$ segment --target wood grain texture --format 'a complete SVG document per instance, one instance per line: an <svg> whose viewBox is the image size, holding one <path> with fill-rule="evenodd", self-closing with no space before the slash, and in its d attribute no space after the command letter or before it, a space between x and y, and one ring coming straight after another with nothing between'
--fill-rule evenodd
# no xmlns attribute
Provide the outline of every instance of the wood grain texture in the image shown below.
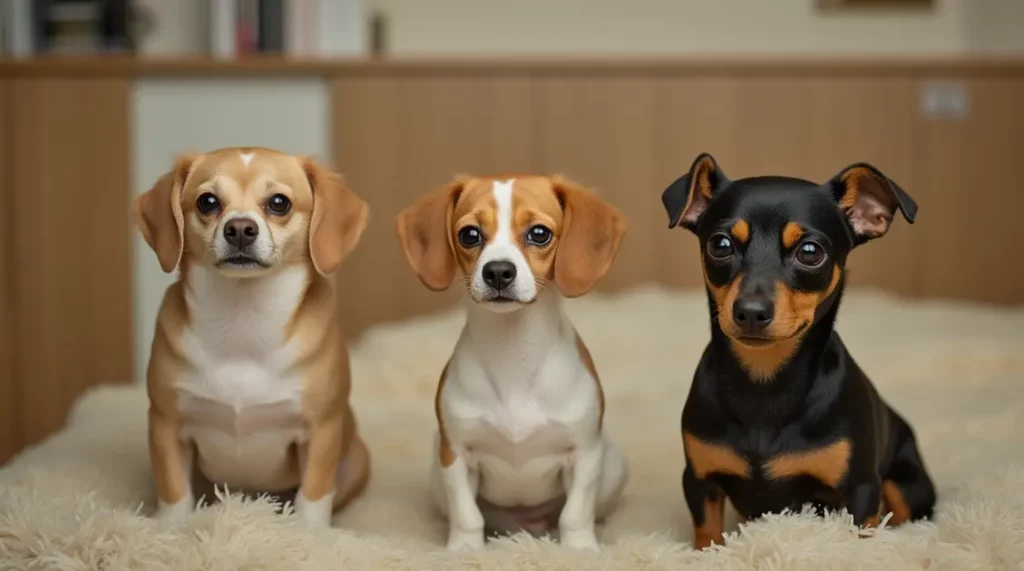
<svg viewBox="0 0 1024 571"><path fill-rule="evenodd" d="M12 82L10 93L15 112L10 115L10 140L17 142L10 151L9 204L12 244L12 266L18 268L13 281L18 314L15 320L15 375L19 384L22 445L34 443L62 425L71 404L85 389L99 383L124 382L131 378L131 309L128 193L128 82L124 80L19 79Z"/></svg>
<svg viewBox="0 0 1024 571"><path fill-rule="evenodd" d="M370 204L370 222L359 247L343 265L339 281L341 304L347 331L352 334L375 322L392 320L448 306L460 298L458 281L445 293L430 292L419 281L407 263L396 236L394 221L398 213L423 195L449 181L455 174L530 170L535 163L531 114L530 82L521 79L440 77L432 78L364 78L338 79L334 85L335 161L355 191Z"/></svg>
<svg viewBox="0 0 1024 571"><path fill-rule="evenodd" d="M920 228L916 228L917 254L921 261L921 295L929 297L956 298L999 303L1024 303L1024 270L1020 263L1020 219L1024 206L1024 193L1020 192L1018 166L1020 150L1024 145L1024 78L974 80L967 83L970 106L970 114L962 120L931 120L921 117L914 132L917 152L913 165L918 186L929 190L929 197L921 207Z"/></svg>
<svg viewBox="0 0 1024 571"><path fill-rule="evenodd" d="M600 290L615 290L637 283L637 278L648 278L653 275L659 256L650 246L654 233L661 230L650 224L660 207L654 175L656 118L653 112L656 80L637 78L549 78L537 81L537 131L535 144L539 154L539 170L544 173L560 173L591 189L621 212L627 218L628 230L609 273L597 284Z"/></svg>
<svg viewBox="0 0 1024 571"><path fill-rule="evenodd" d="M10 209L4 209L0 216L0 465L7 461L21 446L18 425L18 393L15 378L13 374L13 333L14 306L11 288L14 270L11 264L12 255L10 251L12 246L10 227ZM8 153L11 149L10 134L8 129L10 112L9 81L0 79L0 204L10 204L11 196L9 189Z"/></svg>

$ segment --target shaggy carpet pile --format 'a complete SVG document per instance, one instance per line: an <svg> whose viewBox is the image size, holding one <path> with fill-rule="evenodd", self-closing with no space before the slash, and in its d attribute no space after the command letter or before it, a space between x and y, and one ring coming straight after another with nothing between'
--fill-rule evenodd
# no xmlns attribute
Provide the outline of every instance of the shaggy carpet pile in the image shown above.
<svg viewBox="0 0 1024 571"><path fill-rule="evenodd" d="M490 542L483 551L451 555L442 549L447 525L428 504L427 488L435 383L462 324L460 310L374 327L353 344L354 401L363 434L373 453L374 476L366 494L334 519L333 529L311 530L267 500L221 494L179 526L164 525L149 518L153 498L146 444L146 398L139 385L101 387L81 398L62 432L26 451L0 471L0 569L122 570L457 569L672 569L883 569L976 570L1024 569L1024 310L935 302L911 302L870 292L849 293L840 311L838 330L886 399L914 425L927 466L937 482L940 500L934 521L882 529L863 539L844 512L823 519L806 513L781 514L738 526L731 510L727 514L727 545L703 552L690 550L691 526L679 483L683 462L678 422L692 372L709 335L704 293L642 288L614 295L591 295L566 305L594 357L607 394L606 430L621 444L631 464L631 478L622 503L600 529L601 551L577 552L546 541L517 537Z"/></svg>

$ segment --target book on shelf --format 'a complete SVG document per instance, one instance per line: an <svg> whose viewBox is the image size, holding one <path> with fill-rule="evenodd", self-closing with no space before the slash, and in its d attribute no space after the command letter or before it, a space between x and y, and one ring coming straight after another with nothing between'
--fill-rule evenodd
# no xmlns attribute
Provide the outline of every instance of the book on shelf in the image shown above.
<svg viewBox="0 0 1024 571"><path fill-rule="evenodd" d="M130 0L4 0L2 4L3 38L3 54L15 57L27 57L37 54L55 55L117 53L132 53L135 47L131 31L131 11Z"/></svg>
<svg viewBox="0 0 1024 571"><path fill-rule="evenodd" d="M366 55L367 51L364 0L210 0L211 12L210 40L211 50L215 56L225 58L241 57L253 54L279 54L290 57L333 57Z"/></svg>
<svg viewBox="0 0 1024 571"><path fill-rule="evenodd" d="M218 59L231 59L257 54L277 54L291 58L322 58L364 56L369 53L368 31L369 25L364 6L366 0L196 0L203 3L187 10L179 0L140 2L136 0L0 0L0 54L17 57L29 57L39 54L145 53L146 28L168 27L161 37L164 43L169 36L183 38L177 49L184 53L206 52ZM206 31L206 37L180 33L180 28L190 26ZM169 55L162 45L162 55Z"/></svg>

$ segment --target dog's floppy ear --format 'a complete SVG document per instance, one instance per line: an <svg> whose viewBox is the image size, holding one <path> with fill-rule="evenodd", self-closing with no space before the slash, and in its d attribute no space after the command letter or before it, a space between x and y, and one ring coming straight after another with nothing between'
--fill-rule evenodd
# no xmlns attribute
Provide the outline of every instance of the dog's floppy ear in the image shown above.
<svg viewBox="0 0 1024 571"><path fill-rule="evenodd" d="M182 156L177 159L173 168L158 179L151 189L135 198L132 205L132 213L140 232L148 245L153 249L164 272L169 273L175 270L179 265L183 251L183 237L184 223L181 205L181 190L195 158L194 156Z"/></svg>
<svg viewBox="0 0 1024 571"><path fill-rule="evenodd" d="M313 208L309 230L309 245L311 259L315 269L322 275L333 274L358 243L367 223L369 210L368 205L347 186L340 174L322 167L313 158L304 158L303 169L311 186L313 195Z"/></svg>
<svg viewBox="0 0 1024 571"><path fill-rule="evenodd" d="M457 177L456 179L431 192L412 205L400 212L396 219L396 230L408 262L423 284L432 291L442 291L448 288L454 279L456 268L456 263L451 236L451 226L454 207L469 177Z"/></svg>
<svg viewBox="0 0 1024 571"><path fill-rule="evenodd" d="M626 221L620 213L589 191L562 177L554 176L552 180L554 190L563 207L564 216L554 264L554 282L563 295L570 298L580 296L588 292L609 269L626 231Z"/></svg>
<svg viewBox="0 0 1024 571"><path fill-rule="evenodd" d="M662 201L669 218L669 229L680 225L697 234L698 224L712 197L731 182L719 168L716 160L708 153L702 153L694 160L688 173L675 180L662 194Z"/></svg>
<svg viewBox="0 0 1024 571"><path fill-rule="evenodd" d="M917 204L903 189L872 165L864 163L856 163L843 169L827 183L828 189L846 217L854 238L854 246L875 238L883 236L890 227L897 208L909 223L913 223L917 212Z"/></svg>

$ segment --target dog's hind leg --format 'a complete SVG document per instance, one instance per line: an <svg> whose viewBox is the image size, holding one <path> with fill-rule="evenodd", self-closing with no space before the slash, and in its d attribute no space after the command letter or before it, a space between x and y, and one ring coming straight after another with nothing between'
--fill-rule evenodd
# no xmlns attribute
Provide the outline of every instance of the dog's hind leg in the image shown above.
<svg viewBox="0 0 1024 571"><path fill-rule="evenodd" d="M932 517L936 498L936 491L921 458L912 429L896 412L890 409L891 427L896 444L893 460L887 473L883 475L883 486L882 493L886 512L892 512L894 516L889 520L889 525L898 525L908 521Z"/></svg>
<svg viewBox="0 0 1024 571"><path fill-rule="evenodd" d="M356 434L347 453L340 463L337 474L335 486L335 495L333 499L333 510L337 511L342 509L365 490L370 478L371 468L370 454L362 439Z"/></svg>
<svg viewBox="0 0 1024 571"><path fill-rule="evenodd" d="M604 519L616 506L629 477L629 469L628 462L621 450L605 434L604 441L603 466L596 498L595 515L598 520Z"/></svg>

